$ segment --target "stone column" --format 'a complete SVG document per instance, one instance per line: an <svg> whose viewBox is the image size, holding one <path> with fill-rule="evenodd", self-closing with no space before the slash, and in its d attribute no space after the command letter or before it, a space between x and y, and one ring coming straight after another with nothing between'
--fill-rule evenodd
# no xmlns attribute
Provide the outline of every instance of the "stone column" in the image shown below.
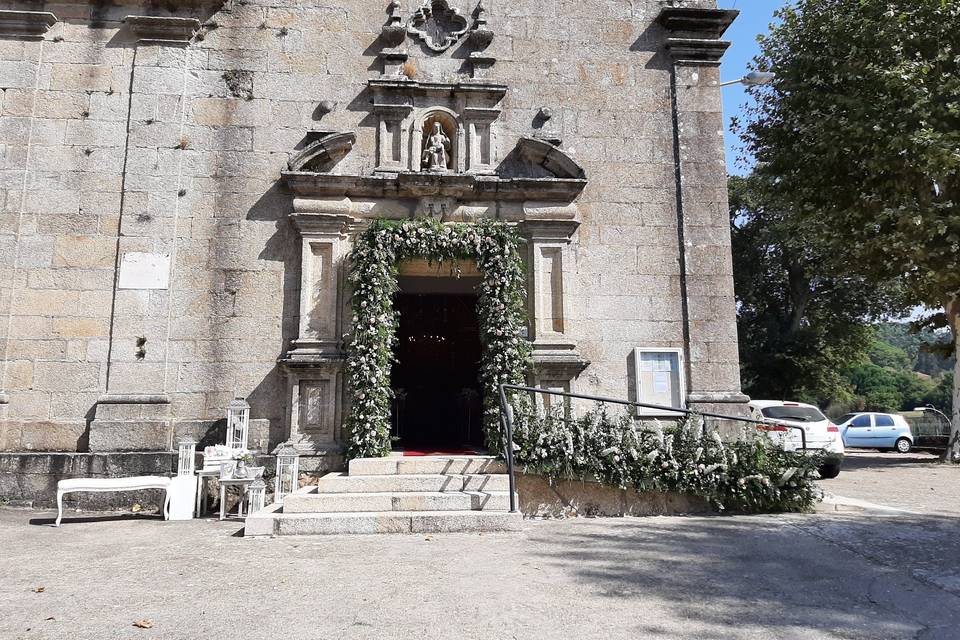
<svg viewBox="0 0 960 640"><path fill-rule="evenodd" d="M342 339L346 307L344 261L350 249L349 235L354 221L351 216L333 212L340 208L349 210L349 201L328 202L294 199L295 212L290 216L301 237L301 278L299 334L281 361L288 378L288 398L287 417L289 428L288 442L306 456L339 456L342 452L340 432L344 387L342 371L344 359ZM307 461L308 468L334 466L335 462Z"/></svg>
<svg viewBox="0 0 960 640"><path fill-rule="evenodd" d="M182 135L186 102L185 87L191 37L201 25L193 18L143 16L127 16L124 20L127 34L135 43L130 85L130 96L117 249L106 384L106 391L99 399L89 433L90 451L141 450L168 450L173 447L167 374L172 270L176 261L177 224L183 195L181 171L182 156L190 142ZM158 161L166 155L169 162Z"/></svg>
<svg viewBox="0 0 960 640"><path fill-rule="evenodd" d="M569 312L569 288L572 260L569 254L571 240L579 225L576 205L560 206L528 202L523 204L525 220L521 224L521 230L527 241L527 284L529 335L533 348L534 384L547 389L572 392L575 379L590 363L581 357L567 331Z"/></svg>
<svg viewBox="0 0 960 640"><path fill-rule="evenodd" d="M741 393L730 241L719 73L720 58L729 45L721 36L737 15L737 11L700 8L667 7L661 11L657 22L667 30L666 46L671 62L671 79L676 179L676 201L681 262L681 279L688 408L737 415L745 414L747 397Z"/></svg>

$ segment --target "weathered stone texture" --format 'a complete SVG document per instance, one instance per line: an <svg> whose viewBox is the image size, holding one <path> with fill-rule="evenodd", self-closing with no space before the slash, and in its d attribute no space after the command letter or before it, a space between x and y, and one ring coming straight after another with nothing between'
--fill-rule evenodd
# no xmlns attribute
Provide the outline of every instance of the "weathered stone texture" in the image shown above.
<svg viewBox="0 0 960 640"><path fill-rule="evenodd" d="M264 425L265 449L285 439L285 383L276 363L299 327L300 239L286 218L293 205L279 174L310 129L356 133L355 148L334 172L370 174L375 164L376 127L370 116L367 80L380 74L378 38L388 3L353 0L332 4L253 0L224 6L188 3L169 7L76 3L56 4L59 22L39 41L0 40L0 338L5 363L0 386L11 398L0 428L0 450L31 446L72 449L102 393L167 393L171 423L218 420L233 395L247 396ZM585 169L589 182L577 203L582 221L565 265L566 332L592 364L576 383L580 391L626 397L627 358L634 346L684 347L684 322L689 320L695 387L702 390L739 390L717 70L707 67L678 70L686 272L682 268L671 102L671 62L663 48L665 32L653 22L662 6L655 0L522 0L488 5L487 18L496 35L487 52L498 59L489 78L509 86L493 139L495 159L502 160L521 137L539 132L534 120L542 106L554 111L548 128L563 139L562 148ZM170 12L208 25L185 47L137 43L123 17ZM172 265L168 290L114 290L116 264L131 251L169 254ZM433 57L410 39L406 46L419 80L449 80L463 74L466 62L454 51ZM24 440L21 429L31 421L68 436ZM318 112L319 101L333 102L332 112ZM3 2L4 7L28 9L27 3ZM465 14L475 5L454 1Z"/></svg>

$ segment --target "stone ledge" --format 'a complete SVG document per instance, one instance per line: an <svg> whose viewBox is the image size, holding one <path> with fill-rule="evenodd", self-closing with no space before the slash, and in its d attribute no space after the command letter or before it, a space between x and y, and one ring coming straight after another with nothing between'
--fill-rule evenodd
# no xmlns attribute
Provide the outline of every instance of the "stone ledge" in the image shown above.
<svg viewBox="0 0 960 640"><path fill-rule="evenodd" d="M113 477L170 474L175 470L178 456L176 452L100 453L64 453L60 452L40 453L15 452L11 453L0 453L0 501L32 501L36 507L56 506L56 484L60 479L75 478ZM159 507L162 493L154 491L133 492L79 493L70 495L66 501L72 507L93 510L124 508L136 503L147 508Z"/></svg>
<svg viewBox="0 0 960 640"><path fill-rule="evenodd" d="M200 21L195 18L148 16L127 15L123 21L142 44L156 44L172 46L182 46L188 44L193 36L200 28Z"/></svg>
<svg viewBox="0 0 960 640"><path fill-rule="evenodd" d="M15 37L33 39L40 39L58 20L57 16L50 12L4 10L0 10L0 37Z"/></svg>

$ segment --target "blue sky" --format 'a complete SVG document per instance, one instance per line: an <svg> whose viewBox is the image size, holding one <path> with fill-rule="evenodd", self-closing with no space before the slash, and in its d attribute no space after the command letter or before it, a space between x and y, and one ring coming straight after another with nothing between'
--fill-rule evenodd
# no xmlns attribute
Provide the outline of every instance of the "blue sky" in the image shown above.
<svg viewBox="0 0 960 640"><path fill-rule="evenodd" d="M740 15L726 33L724 38L733 42L722 59L721 76L724 81L735 79L742 76L749 62L759 51L756 39L756 35L768 32L768 26L773 20L773 14L779 7L788 4L788 0L719 0L718 6L722 8L734 8L740 10ZM727 162L728 172L734 174L743 174L745 169L735 164L739 154L737 138L729 132L730 117L738 114L748 98L741 84L722 88L726 127L725 136L727 151Z"/></svg>

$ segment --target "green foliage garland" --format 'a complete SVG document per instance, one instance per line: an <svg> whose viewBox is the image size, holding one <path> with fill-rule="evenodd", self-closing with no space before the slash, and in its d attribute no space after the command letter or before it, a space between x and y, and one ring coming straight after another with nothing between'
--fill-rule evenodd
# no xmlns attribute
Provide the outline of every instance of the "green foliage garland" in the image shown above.
<svg viewBox="0 0 960 640"><path fill-rule="evenodd" d="M718 432L706 425L701 416L690 416L674 425L664 426L657 421L642 423L623 413L611 414L602 405L577 419L565 419L559 410L548 412L531 409L529 401L516 396L513 401L515 408L515 458L520 467L557 479L595 478L602 483L643 492L674 492L700 497L718 509L741 512L808 511L822 495L814 482L821 457L786 451L767 437L744 433L735 442L724 442Z"/></svg>
<svg viewBox="0 0 960 640"><path fill-rule="evenodd" d="M522 337L525 329L524 268L519 248L523 240L512 226L498 221L483 221L476 224L448 223L425 219L409 221L377 220L357 238L350 256L353 316L347 363L348 380L353 397L348 424L350 436L348 456L353 457L382 457L390 452L390 426L391 400L390 373L398 321L393 301L397 288L398 263L410 258L424 258L437 263L474 259L483 275L478 297L477 310L483 347L480 375L484 391L484 425L488 449L495 451L502 450L498 403L498 384L523 384L529 367L530 351L528 341Z"/></svg>

